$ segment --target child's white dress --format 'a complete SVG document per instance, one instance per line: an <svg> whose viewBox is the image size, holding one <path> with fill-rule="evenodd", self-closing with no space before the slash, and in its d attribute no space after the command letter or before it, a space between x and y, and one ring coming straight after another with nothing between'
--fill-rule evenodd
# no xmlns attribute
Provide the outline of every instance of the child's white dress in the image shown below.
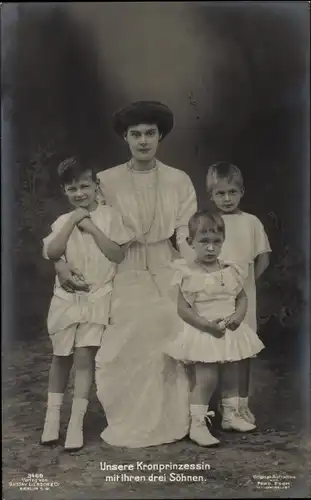
<svg viewBox="0 0 311 500"><path fill-rule="evenodd" d="M257 331L256 302L256 286L254 274L254 261L259 254L271 252L271 249L267 235L261 222L256 216L243 212L236 214L223 214L222 217L225 223L225 228L226 234L224 243L221 251L220 258L225 261L234 261L248 268L247 277L244 284L244 288L248 299L248 310L244 321L254 330Z"/></svg>
<svg viewBox="0 0 311 500"><path fill-rule="evenodd" d="M172 285L178 285L184 297L197 314L211 321L226 318L234 313L236 297L242 288L244 279L242 268L235 264L230 263L222 269L209 274L194 262L189 266L183 258L172 264L176 270ZM165 348L165 352L175 359L185 362L203 362L208 363L237 361L248 358L261 351L265 347L255 332L244 322L234 331L227 329L223 337L217 338L210 334L201 331L183 322L183 326L176 338L168 343Z"/></svg>
<svg viewBox="0 0 311 500"><path fill-rule="evenodd" d="M109 324L112 284L116 271L116 264L110 261L99 248L91 235L81 231L75 226L68 241L64 259L82 273L86 281L90 286L90 292L79 291L74 293L67 292L61 287L57 275L55 281L53 293L47 320L48 331L53 345L53 351L55 355L64 356L71 354L74 347L100 346L105 325ZM124 227L121 215L112 207L99 204L96 210L90 212L91 221L109 238L116 243L123 244L133 239L134 235L130 229ZM61 229L73 212L61 215L52 225L52 231L43 241L43 254L46 258L47 246L57 232Z"/></svg>

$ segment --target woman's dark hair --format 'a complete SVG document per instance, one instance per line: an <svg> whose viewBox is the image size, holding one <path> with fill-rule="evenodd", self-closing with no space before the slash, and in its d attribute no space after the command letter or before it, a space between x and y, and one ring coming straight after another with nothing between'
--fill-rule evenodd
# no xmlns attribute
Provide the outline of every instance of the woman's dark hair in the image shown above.
<svg viewBox="0 0 311 500"><path fill-rule="evenodd" d="M58 175L62 186L66 185L64 184L72 183L73 180L78 180L83 174L87 172L91 172L93 182L97 182L97 178L96 174L92 166L82 164L77 157L71 157L64 160L59 164L58 169Z"/></svg>
<svg viewBox="0 0 311 500"><path fill-rule="evenodd" d="M130 126L135 126L144 123L157 125L162 140L165 136L169 134L173 127L174 123L174 119L172 111L165 105L157 101L140 101L130 104L130 105L115 112L113 116L113 128L118 135L123 138Z"/></svg>

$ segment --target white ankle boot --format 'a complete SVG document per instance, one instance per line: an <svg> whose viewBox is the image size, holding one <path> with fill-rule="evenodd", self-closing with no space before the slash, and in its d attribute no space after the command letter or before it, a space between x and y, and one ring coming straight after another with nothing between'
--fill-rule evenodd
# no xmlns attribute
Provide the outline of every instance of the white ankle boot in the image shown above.
<svg viewBox="0 0 311 500"><path fill-rule="evenodd" d="M60 410L63 400L64 393L48 393L48 400L45 420L43 432L40 441L42 445L51 445L57 443L59 438L60 420Z"/></svg>
<svg viewBox="0 0 311 500"><path fill-rule="evenodd" d="M248 398L239 398L239 403L238 410L239 414L243 419L244 420L249 423L255 425L256 420L254 415L249 408L248 403ZM223 410L222 406L221 401L219 401L218 406L218 411L221 415L223 414Z"/></svg>
<svg viewBox="0 0 311 500"><path fill-rule="evenodd" d="M239 412L239 402L238 398L229 398L227 399L223 399L221 403L222 411L222 421L221 425L224 430L232 430L240 432L248 432L252 431L257 427L254 425L243 419Z"/></svg>
<svg viewBox="0 0 311 500"><path fill-rule="evenodd" d="M75 398L73 399L71 415L67 430L65 444L65 451L77 451L83 447L83 424L84 416L86 412L88 404L88 400L80 398Z"/></svg>
<svg viewBox="0 0 311 500"><path fill-rule="evenodd" d="M255 424L255 417L249 408L248 403L248 398L239 398L239 413L242 418L248 422L252 424Z"/></svg>
<svg viewBox="0 0 311 500"><path fill-rule="evenodd" d="M189 436L191 440L202 446L208 447L215 446L219 444L219 440L214 437L209 431L206 424L206 419L210 422L209 417L213 417L215 415L213 411L208 411L208 406L204 405L190 405L191 421Z"/></svg>

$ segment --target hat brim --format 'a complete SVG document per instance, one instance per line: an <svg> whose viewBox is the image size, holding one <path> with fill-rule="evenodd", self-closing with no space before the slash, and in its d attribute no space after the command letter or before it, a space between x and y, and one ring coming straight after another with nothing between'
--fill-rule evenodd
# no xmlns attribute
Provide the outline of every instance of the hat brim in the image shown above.
<svg viewBox="0 0 311 500"><path fill-rule="evenodd" d="M156 124L162 139L170 133L174 125L174 119L172 111L165 105L159 102L153 101L140 101L131 104L131 105L114 113L113 118L113 126L114 130L120 137L124 137L129 127L142 124Z"/></svg>

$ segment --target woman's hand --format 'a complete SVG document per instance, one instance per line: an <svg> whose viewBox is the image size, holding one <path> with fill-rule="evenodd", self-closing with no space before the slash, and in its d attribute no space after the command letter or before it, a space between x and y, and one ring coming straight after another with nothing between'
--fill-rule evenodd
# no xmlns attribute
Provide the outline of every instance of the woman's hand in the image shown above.
<svg viewBox="0 0 311 500"><path fill-rule="evenodd" d="M89 285L85 281L84 277L81 272L67 263L62 260L55 263L55 268L61 287L66 291L70 293L74 293L76 291L89 291L90 289Z"/></svg>
<svg viewBox="0 0 311 500"><path fill-rule="evenodd" d="M121 248L126 252L131 245L135 242L137 241L136 236L134 236L130 241L121 245Z"/></svg>

